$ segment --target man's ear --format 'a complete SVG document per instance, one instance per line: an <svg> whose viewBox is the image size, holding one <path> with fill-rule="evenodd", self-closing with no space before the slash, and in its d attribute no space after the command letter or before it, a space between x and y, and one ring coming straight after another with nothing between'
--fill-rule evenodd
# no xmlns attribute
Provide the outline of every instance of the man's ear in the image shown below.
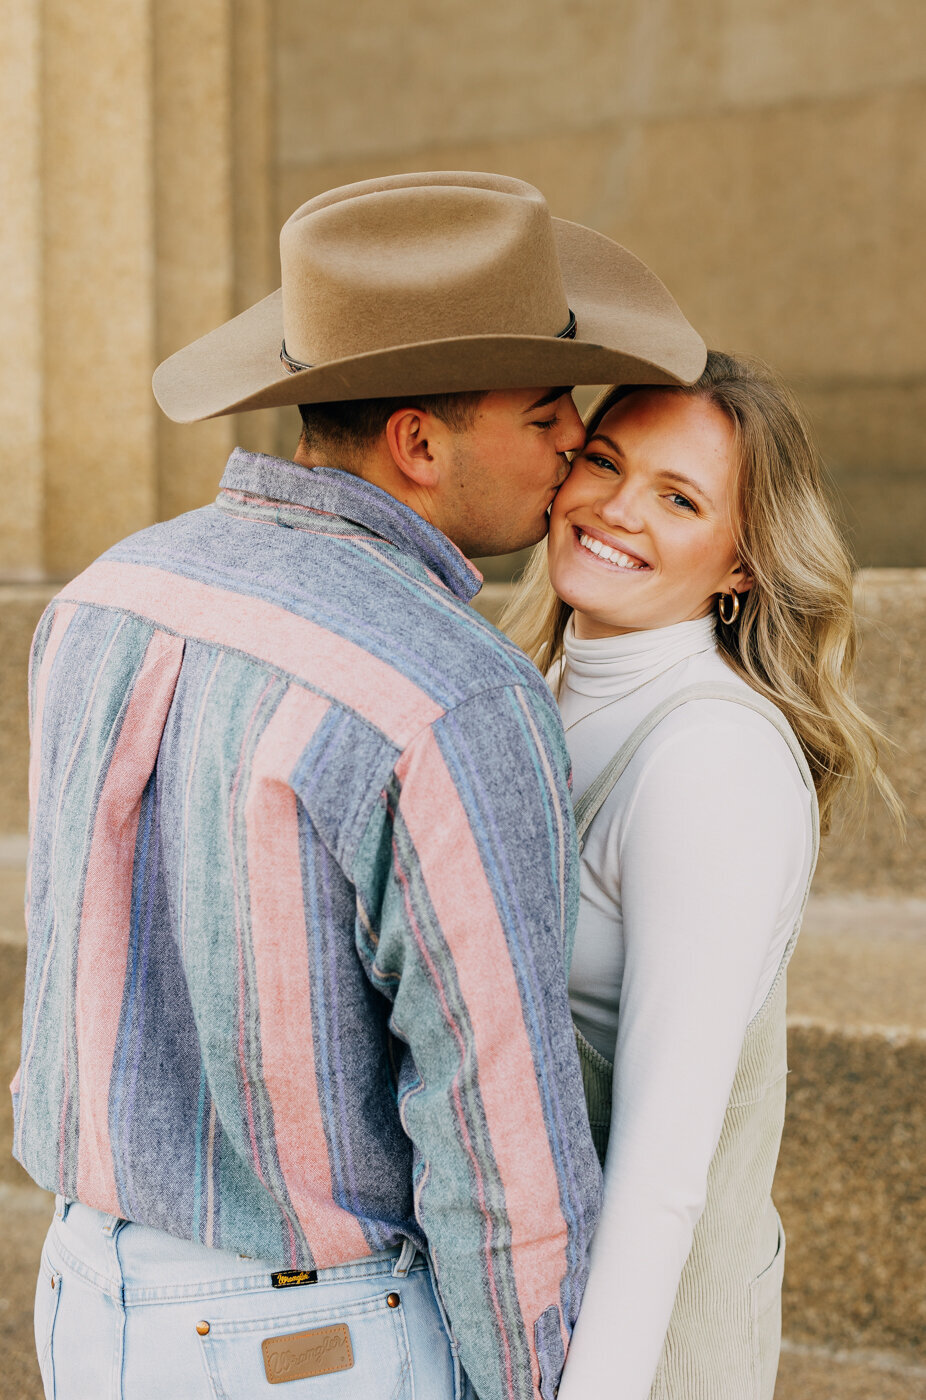
<svg viewBox="0 0 926 1400"><path fill-rule="evenodd" d="M442 436L440 430L444 425L431 414L411 407L398 410L388 418L385 430L389 451L395 465L409 483L419 488L432 489L438 485L440 477L439 460L442 446L435 440Z"/></svg>

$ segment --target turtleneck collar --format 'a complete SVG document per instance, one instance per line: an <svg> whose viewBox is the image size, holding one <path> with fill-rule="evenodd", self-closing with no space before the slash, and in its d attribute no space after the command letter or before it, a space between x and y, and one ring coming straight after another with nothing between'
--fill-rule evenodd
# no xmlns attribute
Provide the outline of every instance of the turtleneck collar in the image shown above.
<svg viewBox="0 0 926 1400"><path fill-rule="evenodd" d="M609 637L587 640L576 638L573 617L569 619L564 635L565 683L575 693L591 697L622 696L687 658L716 648L714 615L709 616L660 628L636 631Z"/></svg>

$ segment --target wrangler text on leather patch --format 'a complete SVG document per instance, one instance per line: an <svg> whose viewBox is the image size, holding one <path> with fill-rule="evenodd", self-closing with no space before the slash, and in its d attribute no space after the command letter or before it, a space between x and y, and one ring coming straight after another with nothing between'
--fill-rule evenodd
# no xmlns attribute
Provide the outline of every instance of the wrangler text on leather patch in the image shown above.
<svg viewBox="0 0 926 1400"><path fill-rule="evenodd" d="M345 1323L264 1339L262 1349L266 1376L271 1385L330 1373L351 1368L354 1364L349 1329Z"/></svg>

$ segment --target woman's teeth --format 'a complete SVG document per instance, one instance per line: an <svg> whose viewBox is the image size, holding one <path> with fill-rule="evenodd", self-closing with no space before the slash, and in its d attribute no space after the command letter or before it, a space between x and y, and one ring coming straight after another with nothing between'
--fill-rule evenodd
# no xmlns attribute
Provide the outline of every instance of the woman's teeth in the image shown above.
<svg viewBox="0 0 926 1400"><path fill-rule="evenodd" d="M624 568L635 569L646 569L648 565L618 550L608 546L595 538L583 533L579 535L579 541L582 546L600 558Z"/></svg>

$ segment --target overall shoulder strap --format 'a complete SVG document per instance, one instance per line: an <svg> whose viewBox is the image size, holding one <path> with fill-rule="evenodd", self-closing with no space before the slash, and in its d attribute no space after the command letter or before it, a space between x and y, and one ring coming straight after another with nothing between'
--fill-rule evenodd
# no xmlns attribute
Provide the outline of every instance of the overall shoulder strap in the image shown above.
<svg viewBox="0 0 926 1400"><path fill-rule="evenodd" d="M574 812L581 851L589 826L643 741L673 711L689 701L705 699L730 701L760 713L776 728L789 747L803 779L811 794L815 796L813 780L804 754L790 726L779 709L759 694L731 685L700 683L680 690L651 711L641 722L577 802ZM816 805L813 801L813 820L814 863L819 845L819 827Z"/></svg>

